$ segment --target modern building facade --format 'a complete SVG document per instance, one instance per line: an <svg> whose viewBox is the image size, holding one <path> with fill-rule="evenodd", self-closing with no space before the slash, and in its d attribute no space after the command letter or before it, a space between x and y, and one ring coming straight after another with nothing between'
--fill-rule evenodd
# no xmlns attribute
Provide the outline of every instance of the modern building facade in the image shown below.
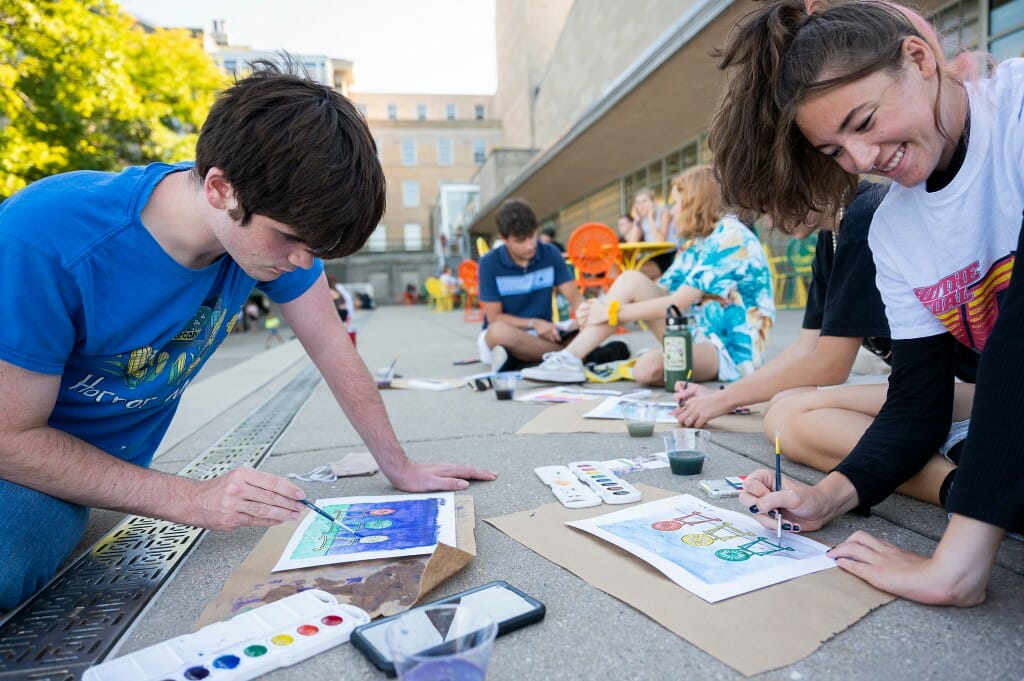
<svg viewBox="0 0 1024 681"><path fill-rule="evenodd" d="M690 166L711 160L706 145L706 132L724 80L711 55L739 19L758 5L751 0L635 0L629 3L586 1L567 4L548 0L497 0L498 106L507 108L505 147L493 154L481 170L479 209L468 222L471 233L489 238L494 234L494 211L506 198L521 197L529 201L543 220L555 226L562 241L582 222L595 221L613 225L617 216L629 210L636 189L649 186L663 202L670 178ZM1024 52L1024 0L921 0L915 4L944 32L948 52L960 47L987 50L997 61ZM516 53L515 44L530 31L530 20L546 11L543 43L551 45L541 66ZM517 89L514 95L502 90L509 86Z"/></svg>

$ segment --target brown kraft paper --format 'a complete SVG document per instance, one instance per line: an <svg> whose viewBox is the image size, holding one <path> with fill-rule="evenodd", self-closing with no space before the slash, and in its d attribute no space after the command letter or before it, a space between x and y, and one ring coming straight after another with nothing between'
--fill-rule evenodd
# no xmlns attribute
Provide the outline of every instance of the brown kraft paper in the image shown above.
<svg viewBox="0 0 1024 681"><path fill-rule="evenodd" d="M644 561L596 537L563 524L567 521L583 519L616 511L607 505L582 509L567 509L556 502L527 511L485 520L540 555L573 572L588 583L643 612L658 623L744 675L749 676L792 664L817 650L825 641L852 625L874 609L895 599L838 568L825 570L711 604L681 588ZM788 613L785 627L765 627L756 613ZM639 483L645 502L678 494Z"/></svg>
<svg viewBox="0 0 1024 681"><path fill-rule="evenodd" d="M193 629L231 617L240 612L269 603L303 590L315 588L330 592L342 603L354 605L368 612L371 618L395 614L409 609L443 581L463 568L476 556L474 531L475 515L472 495L456 495L455 502L457 548L442 544L430 555L335 564L270 573L301 519L269 528L243 563L230 574L218 596L208 604Z"/></svg>

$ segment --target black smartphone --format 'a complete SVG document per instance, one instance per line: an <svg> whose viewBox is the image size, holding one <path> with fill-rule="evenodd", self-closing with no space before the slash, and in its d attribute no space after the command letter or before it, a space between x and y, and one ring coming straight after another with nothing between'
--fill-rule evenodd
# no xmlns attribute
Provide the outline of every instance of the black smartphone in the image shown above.
<svg viewBox="0 0 1024 681"><path fill-rule="evenodd" d="M469 590L413 608L410 612L431 605L452 603L466 606L485 613L498 623L497 636L499 636L545 618L545 605L503 581L495 581ZM405 612L356 627L350 637L351 644L362 652L378 668L393 677L396 673L385 637L388 627Z"/></svg>

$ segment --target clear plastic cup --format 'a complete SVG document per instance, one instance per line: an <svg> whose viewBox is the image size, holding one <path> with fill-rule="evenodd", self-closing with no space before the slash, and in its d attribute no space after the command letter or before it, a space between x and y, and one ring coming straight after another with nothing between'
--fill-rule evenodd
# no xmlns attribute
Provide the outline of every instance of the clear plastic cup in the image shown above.
<svg viewBox="0 0 1024 681"><path fill-rule="evenodd" d="M693 475L701 473L706 456L709 439L709 430L684 428L671 430L663 434L666 454L673 473L683 475Z"/></svg>
<svg viewBox="0 0 1024 681"><path fill-rule="evenodd" d="M657 406L648 402L628 402L623 405L623 413L627 431L631 437L649 437L653 435L657 416Z"/></svg>
<svg viewBox="0 0 1024 681"><path fill-rule="evenodd" d="M516 374L512 373L499 373L492 378L492 383L495 390L495 394L498 400L509 400L513 398L515 393L518 378Z"/></svg>
<svg viewBox="0 0 1024 681"><path fill-rule="evenodd" d="M482 681L485 677L498 624L484 613L462 605L442 604L412 610L400 617L389 627L385 637L400 681L435 681L443 679L454 681Z"/></svg>

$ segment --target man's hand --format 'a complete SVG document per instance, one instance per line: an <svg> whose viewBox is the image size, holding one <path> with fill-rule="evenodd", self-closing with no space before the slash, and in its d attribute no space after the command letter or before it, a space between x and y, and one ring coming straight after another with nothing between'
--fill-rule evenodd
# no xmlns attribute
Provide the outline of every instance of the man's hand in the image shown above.
<svg viewBox="0 0 1024 681"><path fill-rule="evenodd" d="M739 497L740 503L748 509L759 523L771 530L776 529L776 519L768 512L781 512L783 516L783 528L792 531L807 531L819 529L838 514L836 500L831 499L827 491L822 488L822 484L811 487L787 478L781 491L775 491L775 472L765 469L759 469L746 477Z"/></svg>
<svg viewBox="0 0 1024 681"><path fill-rule="evenodd" d="M407 459L398 471L385 471L388 478L397 489L410 492L457 491L465 489L469 486L468 480L494 481L497 473L481 468L468 465L439 462L415 462Z"/></svg>
<svg viewBox="0 0 1024 681"><path fill-rule="evenodd" d="M695 383L690 383L684 388L684 383L676 382L674 398L679 406L671 412L682 426L688 427L701 428L710 420L728 412L729 408L723 401L722 397L723 391L711 389Z"/></svg>
<svg viewBox="0 0 1024 681"><path fill-rule="evenodd" d="M183 487L187 492L186 497L175 500L185 510L183 522L195 526L218 530L228 530L246 526L270 526L299 518L302 506L297 500L305 497L303 490L284 478L248 468L238 468L222 476Z"/></svg>
<svg viewBox="0 0 1024 681"><path fill-rule="evenodd" d="M560 339L560 332L557 326L552 322L541 319L534 319L532 328L536 332L538 337L557 343Z"/></svg>

